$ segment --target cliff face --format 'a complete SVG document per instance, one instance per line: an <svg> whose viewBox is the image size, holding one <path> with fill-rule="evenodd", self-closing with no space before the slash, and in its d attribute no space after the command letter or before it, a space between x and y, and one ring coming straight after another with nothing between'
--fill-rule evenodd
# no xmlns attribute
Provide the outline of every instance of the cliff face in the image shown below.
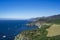
<svg viewBox="0 0 60 40"><path fill-rule="evenodd" d="M32 31L25 31L21 33L16 36L14 40L32 40L32 36L31 38L32 35L30 35L34 32Z"/></svg>
<svg viewBox="0 0 60 40"><path fill-rule="evenodd" d="M14 40L23 40L24 36L22 34L18 34L15 38Z"/></svg>

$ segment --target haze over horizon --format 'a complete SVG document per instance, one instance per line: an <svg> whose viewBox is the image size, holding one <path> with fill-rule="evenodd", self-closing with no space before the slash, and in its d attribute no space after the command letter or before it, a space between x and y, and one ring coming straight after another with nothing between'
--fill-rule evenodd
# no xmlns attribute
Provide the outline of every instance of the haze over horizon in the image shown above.
<svg viewBox="0 0 60 40"><path fill-rule="evenodd" d="M26 19L38 17L47 16L55 15L60 14L60 0L0 0L0 18L9 19Z"/></svg>

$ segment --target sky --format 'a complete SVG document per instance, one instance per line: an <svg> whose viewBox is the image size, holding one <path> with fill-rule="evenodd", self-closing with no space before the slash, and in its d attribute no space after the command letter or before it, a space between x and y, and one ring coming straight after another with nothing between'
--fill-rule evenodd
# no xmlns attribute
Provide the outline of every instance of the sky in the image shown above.
<svg viewBox="0 0 60 40"><path fill-rule="evenodd" d="M0 0L0 18L4 18L17 19L25 19L38 17L47 16L55 15L60 14L60 0Z"/></svg>

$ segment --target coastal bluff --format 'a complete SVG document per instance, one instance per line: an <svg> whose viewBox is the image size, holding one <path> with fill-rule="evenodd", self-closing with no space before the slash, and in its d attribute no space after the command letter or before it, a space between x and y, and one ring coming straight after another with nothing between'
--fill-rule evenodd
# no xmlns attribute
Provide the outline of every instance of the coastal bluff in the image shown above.
<svg viewBox="0 0 60 40"><path fill-rule="evenodd" d="M48 17L37 18L39 19L35 21L27 24L25 25L30 26L36 25L38 28L39 29L33 30L27 30L22 32L16 36L15 35L15 39L13 40L60 40L60 15L56 15Z"/></svg>

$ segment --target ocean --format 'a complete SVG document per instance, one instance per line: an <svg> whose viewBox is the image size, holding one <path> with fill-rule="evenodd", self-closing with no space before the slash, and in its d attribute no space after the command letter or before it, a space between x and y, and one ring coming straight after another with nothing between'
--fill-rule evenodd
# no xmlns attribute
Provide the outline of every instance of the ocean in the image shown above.
<svg viewBox="0 0 60 40"><path fill-rule="evenodd" d="M14 37L23 31L28 30L32 30L38 28L35 26L27 26L26 24L30 22L26 20L0 20L0 40L14 40Z"/></svg>

